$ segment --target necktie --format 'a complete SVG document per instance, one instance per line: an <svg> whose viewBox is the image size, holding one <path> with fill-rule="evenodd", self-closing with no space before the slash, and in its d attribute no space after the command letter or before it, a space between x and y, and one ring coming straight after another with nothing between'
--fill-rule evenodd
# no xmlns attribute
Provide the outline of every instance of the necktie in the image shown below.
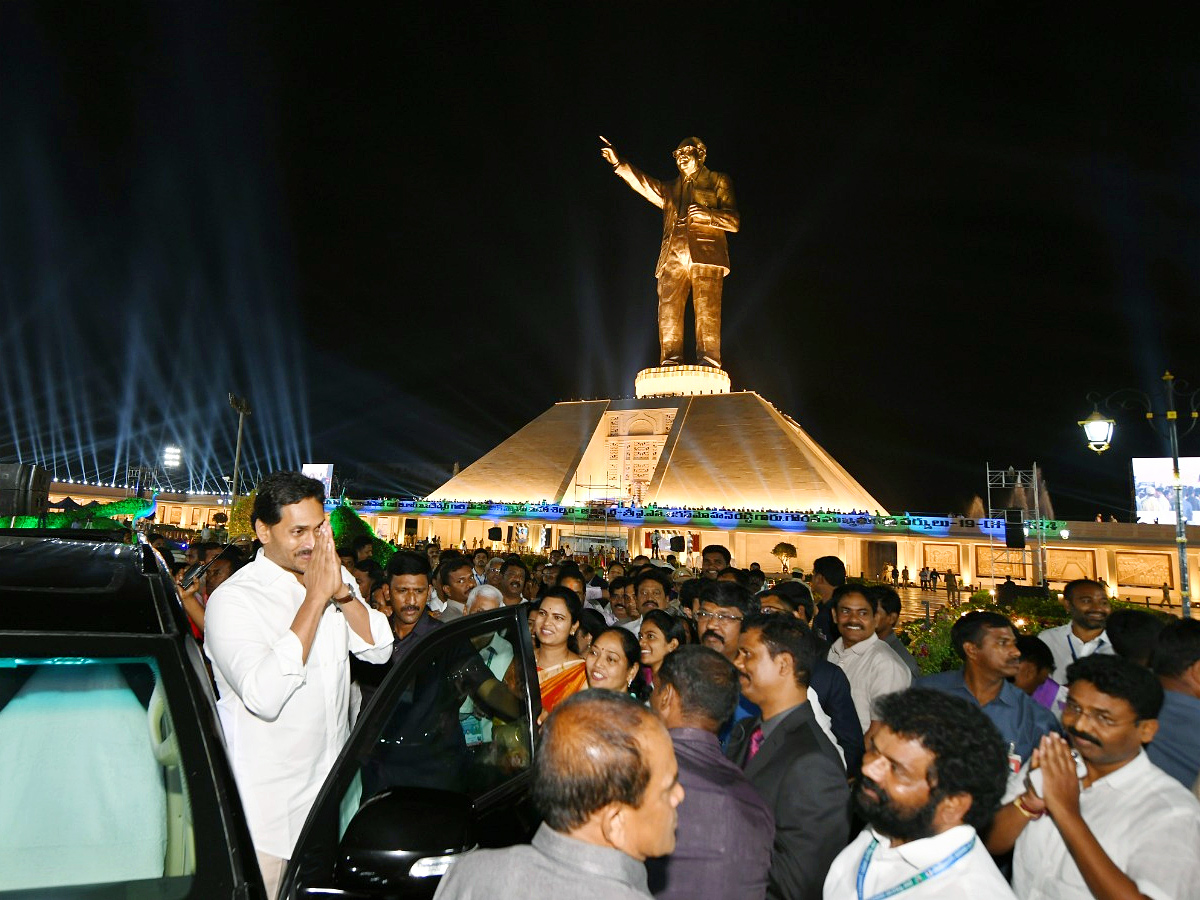
<svg viewBox="0 0 1200 900"><path fill-rule="evenodd" d="M753 759L760 749L765 738L761 725L755 727L754 731L751 733L747 758L747 762Z"/></svg>

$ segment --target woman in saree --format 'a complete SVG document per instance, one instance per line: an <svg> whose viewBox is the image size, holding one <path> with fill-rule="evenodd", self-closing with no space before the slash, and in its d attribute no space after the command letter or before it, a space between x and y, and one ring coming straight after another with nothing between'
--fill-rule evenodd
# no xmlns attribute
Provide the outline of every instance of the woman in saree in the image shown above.
<svg viewBox="0 0 1200 900"><path fill-rule="evenodd" d="M638 639L627 629L620 626L609 627L595 638L586 656L586 665L588 686L593 689L605 689L627 694L640 702L645 702L649 696L648 687L640 674L640 647Z"/></svg>
<svg viewBox="0 0 1200 900"><path fill-rule="evenodd" d="M578 629L582 606L577 596L567 588L555 587L547 590L537 610L533 615L537 617L535 635L539 645L535 652L543 713L548 714L558 703L587 686L587 680L584 661L574 650L574 634Z"/></svg>

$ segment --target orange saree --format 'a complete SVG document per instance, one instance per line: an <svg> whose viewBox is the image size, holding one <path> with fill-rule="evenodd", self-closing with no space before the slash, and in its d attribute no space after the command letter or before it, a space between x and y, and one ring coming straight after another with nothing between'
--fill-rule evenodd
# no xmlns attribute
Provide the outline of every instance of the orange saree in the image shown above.
<svg viewBox="0 0 1200 900"><path fill-rule="evenodd" d="M543 711L549 712L560 702L578 691L587 687L586 669L583 660L575 659L544 669L538 667L538 676Z"/></svg>

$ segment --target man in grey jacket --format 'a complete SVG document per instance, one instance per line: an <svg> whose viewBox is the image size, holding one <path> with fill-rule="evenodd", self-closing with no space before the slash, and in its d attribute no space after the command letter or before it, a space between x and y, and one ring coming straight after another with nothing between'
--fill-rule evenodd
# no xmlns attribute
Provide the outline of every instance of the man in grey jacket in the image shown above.
<svg viewBox="0 0 1200 900"><path fill-rule="evenodd" d="M684 797L671 741L665 727L645 707L614 691L595 690L578 693L559 704L543 726L533 773L533 799L544 820L530 845L472 852L453 865L434 896L440 900L502 900L549 896L557 900L644 900L649 897L644 859L673 852L678 807Z"/></svg>

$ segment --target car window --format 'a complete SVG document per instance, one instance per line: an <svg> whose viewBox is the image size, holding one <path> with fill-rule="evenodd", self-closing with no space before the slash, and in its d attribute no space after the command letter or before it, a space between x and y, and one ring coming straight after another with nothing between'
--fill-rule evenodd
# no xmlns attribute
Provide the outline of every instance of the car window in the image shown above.
<svg viewBox="0 0 1200 900"><path fill-rule="evenodd" d="M400 787L426 787L457 792L476 799L529 767L531 755L526 683L519 656L519 636L510 622L501 627L479 631L430 653L428 660L416 666L404 683L388 691L389 710L375 740L366 748L359 762L359 775L350 785L341 802L341 833L362 802L386 789Z"/></svg>
<svg viewBox="0 0 1200 900"><path fill-rule="evenodd" d="M188 894L195 869L193 817L172 713L153 658L20 658L0 656L0 769L5 783L0 791L0 893L67 886L143 883L148 894L167 900Z"/></svg>

